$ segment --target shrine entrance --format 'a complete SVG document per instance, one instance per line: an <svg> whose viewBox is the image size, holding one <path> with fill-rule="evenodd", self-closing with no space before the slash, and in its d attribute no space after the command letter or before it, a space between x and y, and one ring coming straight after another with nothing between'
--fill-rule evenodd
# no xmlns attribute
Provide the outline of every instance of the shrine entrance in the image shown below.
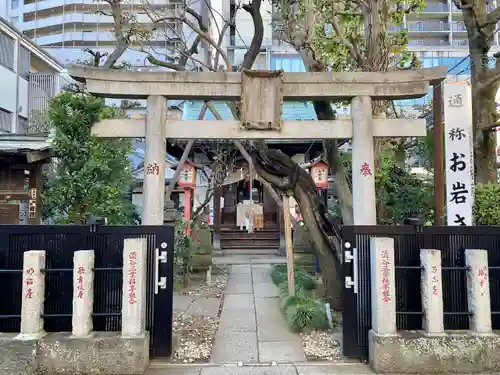
<svg viewBox="0 0 500 375"><path fill-rule="evenodd" d="M166 139L255 140L277 139L290 140L352 139L352 184L354 225L376 225L376 209L373 137L422 137L426 135L426 119L396 119L372 118L372 100L394 100L419 98L428 94L430 83L442 81L446 76L447 68L440 68L388 72L308 73L286 73L280 71L206 72L159 72L104 69L82 66L69 66L68 71L72 78L85 84L88 92L98 96L109 98L147 99L147 115L145 120L120 119L103 120L93 126L92 133L100 137L146 138L145 165L159 164L159 173L144 175L144 187L143 224L148 225L163 225ZM167 121L167 99L240 101L239 119L224 121L195 120L191 121ZM344 317L346 321L356 315L356 330L350 332L349 336L359 334L358 327L362 327L364 333L371 325L364 315L353 312L363 312L366 306L358 303L368 297L369 289L358 287L359 264L366 264L366 259L360 258L351 248L344 264L345 290ZM314 100L334 102L351 101L351 119L299 121L282 119L282 101L310 101ZM160 280L167 275L158 274L151 287L157 290L164 287ZM352 343L344 334L344 349L347 354ZM221 224L221 217L215 214L214 225L216 233ZM216 199L214 213L221 211Z"/></svg>

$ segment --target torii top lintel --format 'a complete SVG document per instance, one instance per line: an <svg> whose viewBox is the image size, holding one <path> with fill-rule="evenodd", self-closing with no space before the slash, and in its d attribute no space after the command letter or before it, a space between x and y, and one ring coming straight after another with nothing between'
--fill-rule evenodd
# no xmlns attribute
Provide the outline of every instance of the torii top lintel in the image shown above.
<svg viewBox="0 0 500 375"><path fill-rule="evenodd" d="M73 79L85 83L88 91L94 95L113 98L143 99L153 95L162 95L170 99L193 100L239 100L242 95L242 85L243 77L250 72L210 72L136 71L98 68L76 65L70 65L67 70ZM328 72L286 73L268 72L270 78L279 79L283 100L290 101L323 100L335 101L348 100L357 96L368 96L376 100L386 100L409 99L423 97L428 93L429 84L443 80L446 76L447 67L437 67L415 70L406 70L386 72Z"/></svg>

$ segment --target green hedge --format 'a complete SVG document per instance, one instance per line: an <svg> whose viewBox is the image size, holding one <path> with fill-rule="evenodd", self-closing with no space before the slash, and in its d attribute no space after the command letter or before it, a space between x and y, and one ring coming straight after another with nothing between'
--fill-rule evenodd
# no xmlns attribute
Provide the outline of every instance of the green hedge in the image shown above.
<svg viewBox="0 0 500 375"><path fill-rule="evenodd" d="M311 291L316 288L316 281L301 267L294 268L295 290L295 295L289 297L287 281L287 265L274 265L271 275L273 281L280 289L280 299L281 311L291 331L296 332L301 332L328 328L328 322L325 305L319 301L311 298Z"/></svg>

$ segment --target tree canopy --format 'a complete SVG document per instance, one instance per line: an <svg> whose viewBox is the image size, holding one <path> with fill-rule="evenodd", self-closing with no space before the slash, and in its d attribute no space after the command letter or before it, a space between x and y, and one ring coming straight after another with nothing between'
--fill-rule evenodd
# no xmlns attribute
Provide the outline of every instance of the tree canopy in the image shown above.
<svg viewBox="0 0 500 375"><path fill-rule="evenodd" d="M107 218L109 224L123 224L136 223L138 218L131 200L132 170L128 157L131 152L131 139L101 139L91 135L91 126L101 119L124 117L124 111L119 108L106 106L101 99L89 95L64 92L51 100L48 110L48 115L55 131L52 147L56 156L53 173L47 173L44 183L43 201L44 217L59 224L84 224L91 217Z"/></svg>

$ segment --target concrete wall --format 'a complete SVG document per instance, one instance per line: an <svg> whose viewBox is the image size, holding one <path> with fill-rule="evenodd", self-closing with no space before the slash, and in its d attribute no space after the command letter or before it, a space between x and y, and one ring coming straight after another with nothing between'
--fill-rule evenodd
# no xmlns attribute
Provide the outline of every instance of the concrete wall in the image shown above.
<svg viewBox="0 0 500 375"><path fill-rule="evenodd" d="M421 269L422 331L398 331L396 327L396 309L398 296L395 289L395 259L394 238L373 237L370 242L372 318L372 328L369 334L370 364L377 373L426 374L465 374L500 372L500 336L492 331L488 259L487 250L465 250L465 261L467 269L467 294L470 317L470 326L468 331L444 331L442 281L441 250L425 249L420 250Z"/></svg>
<svg viewBox="0 0 500 375"><path fill-rule="evenodd" d="M124 239L123 256L124 260L123 273L122 332L94 332L92 324L94 293L94 269L95 263L94 250L82 250L74 252L73 287L72 332L54 333L45 333L43 329L43 310L45 294L45 275L42 270L46 267L46 254L44 250L26 251L23 256L22 290L23 299L21 305L21 326L19 334L2 333L0 341L0 361L2 365L1 373L6 375L29 374L130 374L139 375L145 372L149 362L149 334L145 329L147 240L140 238ZM130 289L129 285L134 285L134 291Z"/></svg>

